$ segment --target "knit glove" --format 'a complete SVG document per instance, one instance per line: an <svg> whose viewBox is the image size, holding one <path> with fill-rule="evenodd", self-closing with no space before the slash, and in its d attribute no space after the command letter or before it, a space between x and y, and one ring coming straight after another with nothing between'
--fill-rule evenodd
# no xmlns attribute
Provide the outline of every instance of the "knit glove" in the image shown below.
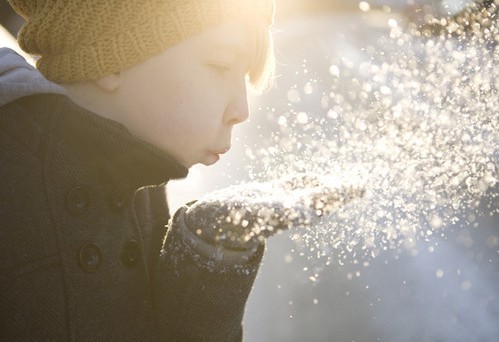
<svg viewBox="0 0 499 342"><path fill-rule="evenodd" d="M312 174L299 174L277 181L262 183L250 183L234 186L214 192L191 205L185 212L185 223L190 233L210 245L219 246L218 253L226 253L247 251L248 256L268 237L280 231L295 227L317 225L323 216L335 212L348 202L363 195L363 189L359 186L339 184L336 179Z"/></svg>

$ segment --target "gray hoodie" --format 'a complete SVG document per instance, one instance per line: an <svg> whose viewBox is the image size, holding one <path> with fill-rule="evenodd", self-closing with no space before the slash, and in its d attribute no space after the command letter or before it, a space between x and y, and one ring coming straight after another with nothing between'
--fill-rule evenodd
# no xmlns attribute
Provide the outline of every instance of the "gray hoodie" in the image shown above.
<svg viewBox="0 0 499 342"><path fill-rule="evenodd" d="M63 87L48 80L35 68L26 61L23 57L13 50L9 48L0 48L0 107L15 100L26 96L43 93L47 93L67 95L66 91Z"/></svg>

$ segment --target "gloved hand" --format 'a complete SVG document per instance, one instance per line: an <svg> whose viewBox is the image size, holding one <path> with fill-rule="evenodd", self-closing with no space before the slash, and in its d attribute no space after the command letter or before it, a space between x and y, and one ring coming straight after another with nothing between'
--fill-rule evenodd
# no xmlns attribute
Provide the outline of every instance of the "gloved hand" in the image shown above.
<svg viewBox="0 0 499 342"><path fill-rule="evenodd" d="M359 186L339 184L337 179L313 174L299 174L277 181L262 183L251 183L239 185L216 191L196 202L185 211L185 222L189 230L207 243L222 245L226 248L234 250L252 249L270 236L281 230L302 226L310 226L318 223L322 216L335 212L346 203L355 198L363 196L364 190Z"/></svg>

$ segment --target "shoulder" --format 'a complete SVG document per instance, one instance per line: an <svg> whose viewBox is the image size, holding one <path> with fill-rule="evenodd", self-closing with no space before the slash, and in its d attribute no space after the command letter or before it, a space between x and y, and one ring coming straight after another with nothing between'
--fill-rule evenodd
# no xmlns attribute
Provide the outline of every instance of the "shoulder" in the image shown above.
<svg viewBox="0 0 499 342"><path fill-rule="evenodd" d="M29 96L18 99L0 107L0 133L2 141L2 149L7 141L30 152L36 153L48 131L52 121L57 118L60 114L66 110L67 104L65 104L68 100L65 96L57 95L40 94L40 95Z"/></svg>

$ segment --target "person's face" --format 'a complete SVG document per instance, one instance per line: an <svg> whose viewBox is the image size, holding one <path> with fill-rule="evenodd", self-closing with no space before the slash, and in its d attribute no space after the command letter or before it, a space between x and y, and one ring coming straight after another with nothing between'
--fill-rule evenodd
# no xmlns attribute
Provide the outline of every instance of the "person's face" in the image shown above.
<svg viewBox="0 0 499 342"><path fill-rule="evenodd" d="M234 125L244 121L248 118L248 109L246 87L246 75L248 71L249 43L245 26L241 23L228 22L190 38L139 64L122 71L119 76L120 85L116 92L119 102L119 119L133 135L165 151L186 167L199 163L209 165L218 161L219 155L228 151L231 145L231 133Z"/></svg>

